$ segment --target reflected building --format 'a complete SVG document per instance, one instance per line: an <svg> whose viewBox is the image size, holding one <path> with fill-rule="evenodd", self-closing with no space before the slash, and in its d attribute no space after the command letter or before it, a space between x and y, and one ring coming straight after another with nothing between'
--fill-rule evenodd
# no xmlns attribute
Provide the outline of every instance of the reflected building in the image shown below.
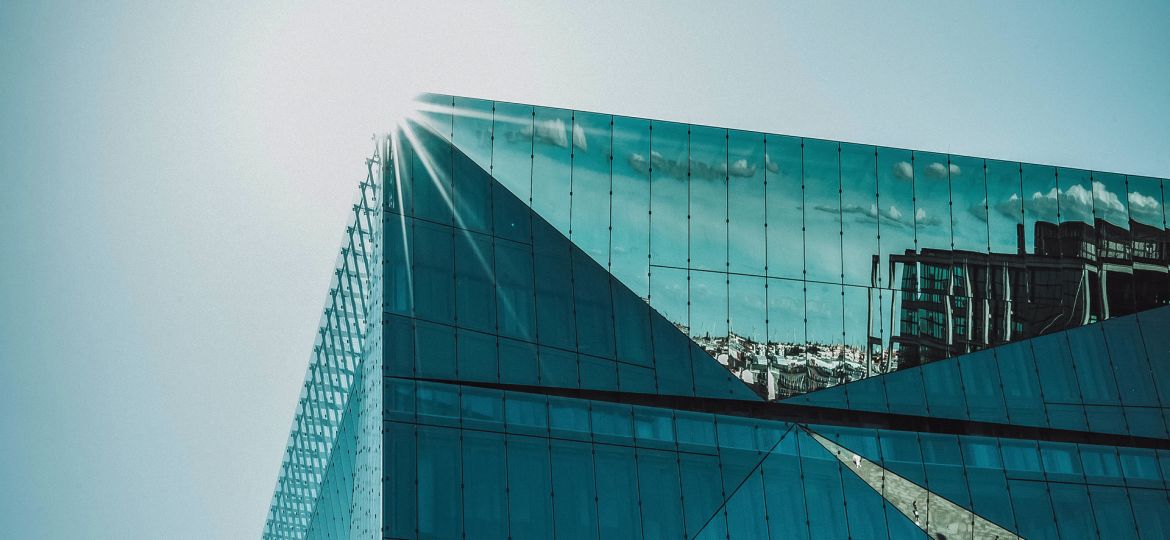
<svg viewBox="0 0 1170 540"><path fill-rule="evenodd" d="M450 96L426 95L378 143L353 204L263 534L265 538L712 539L799 538L1170 538L1170 331L1170 281L1163 180Z"/></svg>

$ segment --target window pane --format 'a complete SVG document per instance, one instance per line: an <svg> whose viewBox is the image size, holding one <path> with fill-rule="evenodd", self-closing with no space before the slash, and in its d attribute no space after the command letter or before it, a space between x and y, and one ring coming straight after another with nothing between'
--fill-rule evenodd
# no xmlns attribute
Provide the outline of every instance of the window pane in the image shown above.
<svg viewBox="0 0 1170 540"><path fill-rule="evenodd" d="M651 155L649 121L622 117L614 117L613 149L614 157L612 190L611 272L621 281L641 296L646 296L648 287L648 265Z"/></svg>
<svg viewBox="0 0 1170 540"><path fill-rule="evenodd" d="M653 146L651 154L652 168L649 172L651 187L651 214L650 218L651 234L651 264L688 268L688 225L689 201L688 197L689 125L667 122L654 122L651 142Z"/></svg>
<svg viewBox="0 0 1170 540"><path fill-rule="evenodd" d="M839 163L839 143L812 139L804 139L804 177L806 238L806 275L809 280L840 284L842 274L841 243L842 239L841 222L841 192L840 185L841 171Z"/></svg>
<svg viewBox="0 0 1170 540"><path fill-rule="evenodd" d="M764 276L766 263L765 218L765 170L764 136L758 133L731 131L728 146L728 246L730 271Z"/></svg>
<svg viewBox="0 0 1170 540"><path fill-rule="evenodd" d="M803 279L805 255L804 236L804 218L803 167L801 142L799 138L769 135L765 139L765 157L767 253L767 272L769 276L797 279Z"/></svg>
<svg viewBox="0 0 1170 540"><path fill-rule="evenodd" d="M574 146L572 162L572 189L571 238L574 243L606 268L609 264L610 224L610 173L613 156L611 152L612 128L610 116L575 111L573 133Z"/></svg>
<svg viewBox="0 0 1170 540"><path fill-rule="evenodd" d="M843 229L848 233L843 236L843 255L844 283L865 286L876 286L876 271L874 258L878 253L878 226L876 149L872 146L841 143L841 216Z"/></svg>
<svg viewBox="0 0 1170 540"><path fill-rule="evenodd" d="M573 150L572 145L573 140L571 111L544 107L535 107L533 122L534 135L533 139L532 188L533 209L563 234L568 234L570 213L571 171L570 156Z"/></svg>
<svg viewBox="0 0 1170 540"><path fill-rule="evenodd" d="M692 125L691 130L689 186L690 200L690 267L709 270L727 271L727 130Z"/></svg>

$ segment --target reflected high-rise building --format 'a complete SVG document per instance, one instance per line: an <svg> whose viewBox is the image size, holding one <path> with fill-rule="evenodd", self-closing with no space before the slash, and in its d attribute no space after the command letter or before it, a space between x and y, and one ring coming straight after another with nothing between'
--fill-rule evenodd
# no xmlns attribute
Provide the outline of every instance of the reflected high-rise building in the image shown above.
<svg viewBox="0 0 1170 540"><path fill-rule="evenodd" d="M427 95L377 143L347 227L264 532L265 538L1081 538L1170 538L1167 474L1170 461L1170 263L1162 179L969 157L440 95Z"/></svg>
<svg viewBox="0 0 1170 540"><path fill-rule="evenodd" d="M1079 221L1059 224L1042 221L1035 222L1035 246L1030 250L1021 245L1018 253L981 253L927 249L891 257L893 264L901 267L901 326L894 342L900 345L902 366L916 365L1090 323L1167 304L1170 281L1165 253L1168 231L1132 220L1126 228L1099 218L1091 225Z"/></svg>

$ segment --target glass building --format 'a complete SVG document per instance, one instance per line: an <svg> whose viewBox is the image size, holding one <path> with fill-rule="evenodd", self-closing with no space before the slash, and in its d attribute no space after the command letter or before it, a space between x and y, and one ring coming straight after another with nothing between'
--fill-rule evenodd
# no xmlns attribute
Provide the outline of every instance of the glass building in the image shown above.
<svg viewBox="0 0 1170 540"><path fill-rule="evenodd" d="M543 539L1170 538L1170 261L1162 179L848 143L440 95L426 95L377 147L353 207L264 532L264 538Z"/></svg>

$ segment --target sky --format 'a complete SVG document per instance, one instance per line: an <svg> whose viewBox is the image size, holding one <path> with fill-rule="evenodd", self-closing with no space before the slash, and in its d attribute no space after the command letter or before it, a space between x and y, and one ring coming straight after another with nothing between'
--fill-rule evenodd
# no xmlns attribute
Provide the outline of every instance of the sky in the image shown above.
<svg viewBox="0 0 1170 540"><path fill-rule="evenodd" d="M13 538L255 538L260 534L347 215L376 133L385 133L402 96L429 91L747 129L1161 177L1170 176L1170 3L908 2L895 7L858 2L833 4L656 2L571 4L267 3L167 6L158 3L7 1L0 6L0 306L0 531Z"/></svg>

